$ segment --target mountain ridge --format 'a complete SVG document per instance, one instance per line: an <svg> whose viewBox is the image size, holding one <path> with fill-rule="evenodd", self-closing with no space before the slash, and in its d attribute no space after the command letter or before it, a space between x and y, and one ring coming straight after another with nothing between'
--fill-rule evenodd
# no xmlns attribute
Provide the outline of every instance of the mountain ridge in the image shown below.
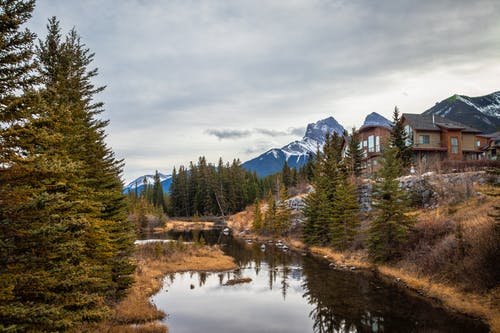
<svg viewBox="0 0 500 333"><path fill-rule="evenodd" d="M286 160L291 168L299 168L307 162L310 154L315 154L318 149L321 150L325 142L325 138L327 133L331 134L335 132L339 135L343 135L344 127L338 123L336 119L331 116L313 123L308 124L304 136L301 140L295 140L280 148L273 148L254 158L243 163L243 167L248 170L256 172L258 176L263 177L281 171Z"/></svg>
<svg viewBox="0 0 500 333"><path fill-rule="evenodd" d="M432 107L423 112L424 115L437 115L451 120L456 121L479 130L486 134L497 131L500 127L500 90L487 95L475 97L455 94L437 103Z"/></svg>

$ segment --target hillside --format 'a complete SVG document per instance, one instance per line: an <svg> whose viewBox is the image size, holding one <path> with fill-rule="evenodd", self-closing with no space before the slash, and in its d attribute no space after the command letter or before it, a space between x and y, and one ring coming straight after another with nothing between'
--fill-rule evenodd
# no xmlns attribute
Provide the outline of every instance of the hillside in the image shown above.
<svg viewBox="0 0 500 333"><path fill-rule="evenodd" d="M455 121L459 122L482 131L484 133L490 133L498 131L500 127L500 91L483 96L477 97L470 97L462 95L454 95L438 103L434 106L424 112L425 115L437 115Z"/></svg>

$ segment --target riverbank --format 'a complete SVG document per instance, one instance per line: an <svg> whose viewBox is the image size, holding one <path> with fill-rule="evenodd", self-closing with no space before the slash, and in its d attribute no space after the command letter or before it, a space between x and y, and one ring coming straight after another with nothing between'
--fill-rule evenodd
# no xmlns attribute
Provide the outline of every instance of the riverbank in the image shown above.
<svg viewBox="0 0 500 333"><path fill-rule="evenodd" d="M213 246L203 246L195 244L185 244L174 242L164 243L157 242L137 245L134 260L137 266L133 277L135 282L125 299L124 299L113 308L111 317L105 322L99 324L88 331L96 333L168 333L168 328L158 321L164 318L166 314L155 307L149 300L151 296L160 290L163 284L163 279L167 274L188 271L223 271L237 268L232 258L223 254L220 248Z"/></svg>
<svg viewBox="0 0 500 333"><path fill-rule="evenodd" d="M331 268L374 273L392 284L397 285L403 289L422 296L450 311L457 312L481 319L488 323L492 332L500 333L500 285L495 270L498 265L498 235L494 219L490 216L500 204L499 196L483 194L487 193L498 193L498 188L484 187L476 188L477 194L472 198L460 203L444 205L436 209L411 212L416 216L417 220L408 243L402 251L402 257L390 263L377 265L370 261L366 250L359 246L357 250L342 252L323 247L307 247L299 240L300 234L282 240L292 249L302 252L308 252L332 262ZM250 207L245 214L241 213L234 217L235 222L233 226L249 229L253 218ZM246 233L244 237L249 237L259 242L265 242L269 237ZM359 244L362 244L363 232L361 230Z"/></svg>

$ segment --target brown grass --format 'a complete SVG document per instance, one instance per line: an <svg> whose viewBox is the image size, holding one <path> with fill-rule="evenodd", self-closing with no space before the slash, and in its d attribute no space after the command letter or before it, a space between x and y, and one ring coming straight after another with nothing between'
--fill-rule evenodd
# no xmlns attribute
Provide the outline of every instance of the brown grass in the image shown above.
<svg viewBox="0 0 500 333"><path fill-rule="evenodd" d="M170 230L186 231L195 229L204 230L210 229L214 227L214 222L204 221L190 222L186 221L174 220L170 220L166 222L164 227L160 228L155 228L155 232L166 232Z"/></svg>
<svg viewBox="0 0 500 333"><path fill-rule="evenodd" d="M493 207L500 204L500 197L480 195L453 205L443 206L433 210L422 210L414 213L418 220L412 238L400 260L389 264L376 266L369 261L366 251L346 252L338 252L328 248L316 247L309 248L312 253L321 256L338 265L343 265L378 271L383 277L392 281L399 279L410 289L432 299L437 300L446 308L484 319L489 323L491 331L500 333L500 286L493 273L495 263L485 260L498 250L498 242L493 231L493 219L487 214L493 212ZM498 193L498 188L483 186L475 189L483 193ZM456 231L460 229L460 237Z"/></svg>
<svg viewBox="0 0 500 333"><path fill-rule="evenodd" d="M322 257L337 265L341 265L352 266L359 268L372 268L373 265L368 261L368 257L366 251L346 252L339 252L329 248L319 247L314 246L310 248L311 253Z"/></svg>
<svg viewBox="0 0 500 333"><path fill-rule="evenodd" d="M135 256L137 267L134 276L135 282L126 298L116 305L113 310L113 314L109 320L96 326L90 331L98 333L124 332L145 333L165 333L169 330L163 324L153 322L164 318L165 314L148 301L150 297L161 289L164 276L169 273L188 271L223 271L237 268L232 257L226 256L218 247L202 247L194 245L178 245L172 243L150 243L137 246Z"/></svg>

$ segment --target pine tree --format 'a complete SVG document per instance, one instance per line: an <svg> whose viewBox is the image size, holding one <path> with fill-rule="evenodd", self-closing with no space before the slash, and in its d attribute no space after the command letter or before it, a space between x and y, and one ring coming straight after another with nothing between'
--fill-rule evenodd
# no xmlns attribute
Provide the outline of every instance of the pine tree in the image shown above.
<svg viewBox="0 0 500 333"><path fill-rule="evenodd" d="M271 191L269 191L267 202L267 206L268 206L264 216L264 228L266 232L268 232L275 233L276 231L277 207L276 201Z"/></svg>
<svg viewBox="0 0 500 333"><path fill-rule="evenodd" d="M358 198L357 189L353 181L349 176L340 174L338 181L339 185L335 193L332 211L332 216L330 228L332 246L340 250L345 250L350 246L351 246L356 235L360 224L360 219L359 215L360 209L357 199Z"/></svg>
<svg viewBox="0 0 500 333"><path fill-rule="evenodd" d="M285 162L282 169L282 180L285 187L287 190L292 184L292 173L291 169L288 164L286 160Z"/></svg>
<svg viewBox="0 0 500 333"><path fill-rule="evenodd" d="M15 0L0 0L0 71L2 78L0 81L0 109L1 121L7 121L11 117L16 115L12 114L16 108L9 109L9 105L18 97L18 92L28 90L36 80L32 73L34 66L32 59L32 43L35 37L33 33L26 29L21 32L21 26L27 22L31 17L35 4L34 0L25 1Z"/></svg>
<svg viewBox="0 0 500 333"><path fill-rule="evenodd" d="M282 235L288 231L290 227L291 211L289 206L286 201L287 197L287 192L284 184L280 186L279 195L279 201L277 205L277 210L275 222L275 230L278 235Z"/></svg>
<svg viewBox="0 0 500 333"><path fill-rule="evenodd" d="M354 127L349 137L349 141L348 146L346 157L346 164L348 169L350 173L357 177L361 175L362 171L362 167L363 151L361 147L361 141L358 133Z"/></svg>
<svg viewBox="0 0 500 333"><path fill-rule="evenodd" d="M49 34L47 43L41 42L37 54L37 73L41 84L39 93L26 91L12 116L11 121L2 131L2 146L0 180L0 218L2 222L0 287L2 295L0 302L0 323L13 331L64 331L81 323L101 320L107 313L106 300L118 298L131 283L129 275L134 268L128 260L133 246L132 226L127 221L120 177L122 162L115 159L113 153L104 143L106 122L95 117L102 111L102 104L93 102L93 95L103 89L93 87L91 80L96 74L96 70L86 70L92 59L74 30L61 42L57 20L49 21ZM10 15L15 2L20 7L21 2L1 1L2 15Z"/></svg>
<svg viewBox="0 0 500 333"><path fill-rule="evenodd" d="M263 224L263 218L259 201L257 200L255 201L254 216L252 225L252 229L253 231L258 233L259 232L263 229L264 225Z"/></svg>
<svg viewBox="0 0 500 333"><path fill-rule="evenodd" d="M155 173L153 187L152 201L153 205L157 208L161 208L163 212L166 212L166 209L164 195L163 189L158 171L156 169Z"/></svg>
<svg viewBox="0 0 500 333"><path fill-rule="evenodd" d="M402 167L400 159L398 157L398 149L395 147L386 147L383 152L381 161L382 167L377 177L376 183L374 185L372 195L373 205L376 215L369 228L368 245L370 257L375 261L381 262L391 260L399 255L400 247L406 241L413 222L412 218L406 215L408 204L407 193L399 187L399 183L397 178L401 172Z"/></svg>
<svg viewBox="0 0 500 333"><path fill-rule="evenodd" d="M401 162L402 167L399 175L401 175L404 169L410 166L412 159L412 151L411 147L407 143L407 135L405 131L402 119L399 113L399 108L395 107L393 115L393 125L391 130L390 141L390 146L397 148L397 157Z"/></svg>
<svg viewBox="0 0 500 333"><path fill-rule="evenodd" d="M333 216L334 203L335 194L337 190L340 170L339 166L341 158L340 149L341 140L335 133L333 136L327 135L325 141L323 152L317 152L314 167L314 176L313 178L314 192L309 194L305 201L304 215L306 220L303 231L303 238L306 243L310 245L331 245L331 235L330 228Z"/></svg>

